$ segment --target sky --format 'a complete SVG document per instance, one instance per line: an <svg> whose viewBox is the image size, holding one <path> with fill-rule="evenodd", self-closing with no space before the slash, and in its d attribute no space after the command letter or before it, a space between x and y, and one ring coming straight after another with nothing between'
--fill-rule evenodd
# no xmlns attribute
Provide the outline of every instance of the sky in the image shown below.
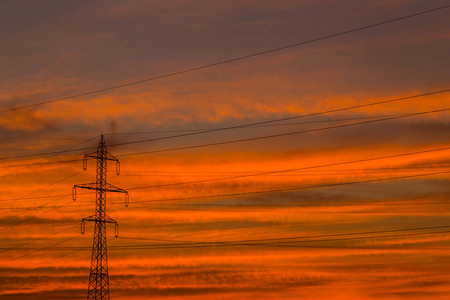
<svg viewBox="0 0 450 300"><path fill-rule="evenodd" d="M450 202L450 132L449 95L450 7L320 40L316 39L448 5L448 1L327 0L153 1L134 0L110 1L4 0L0 2L0 188L0 299L83 299L87 294L94 224L87 222L85 234L81 234L79 221L95 212L95 193L78 189L75 202L72 198L72 186L95 181L96 162L90 159L84 171L82 157L96 149L103 134L109 151L120 160L120 175L116 174L114 162L108 164L108 182L129 192L130 202L125 208L123 194L107 193L107 214L119 223L119 238L114 237L114 225L107 226L109 274L111 299L209 299L213 300L268 299L388 299L450 299Z"/></svg>

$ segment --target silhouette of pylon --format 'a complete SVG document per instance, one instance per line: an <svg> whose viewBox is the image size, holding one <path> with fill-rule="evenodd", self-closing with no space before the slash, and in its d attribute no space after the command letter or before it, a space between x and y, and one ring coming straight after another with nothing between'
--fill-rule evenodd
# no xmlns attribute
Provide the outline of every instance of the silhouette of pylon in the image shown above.
<svg viewBox="0 0 450 300"><path fill-rule="evenodd" d="M119 160L108 152L106 146L103 135L101 135L99 145L96 152L85 155L83 159L83 167L85 171L87 167L87 158L95 158L97 163L96 178L96 182L84 184L74 185L73 190L73 199L76 200L76 188L81 188L85 189L96 190L96 205L95 214L81 220L81 231L83 235L85 231L85 221L91 221L95 223L91 261L87 300L110 300L108 268L106 229L106 223L111 223L115 224L115 236L118 237L118 223L106 214L106 192L116 192L125 194L125 206L128 206L129 199L127 191L107 183L107 161L116 161L116 172L118 176L120 172L120 165Z"/></svg>

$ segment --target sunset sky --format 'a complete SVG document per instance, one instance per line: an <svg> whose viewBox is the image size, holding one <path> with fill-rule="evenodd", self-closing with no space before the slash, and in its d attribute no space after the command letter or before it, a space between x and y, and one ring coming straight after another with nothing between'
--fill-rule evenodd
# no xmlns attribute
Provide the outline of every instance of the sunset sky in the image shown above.
<svg viewBox="0 0 450 300"><path fill-rule="evenodd" d="M78 189L76 201L72 201L72 186L95 181L95 161L89 160L87 170L83 172L82 156L95 150L103 133L109 152L120 159L121 173L117 177L114 163L108 164L108 182L129 191L130 205L125 208L123 194L107 194L107 213L119 223L119 238L114 237L114 226L108 226L108 255L111 299L207 299L211 300L316 299L347 300L450 299L450 2L441 0L350 0L298 0L160 1L126 0L121 1L1 0L0 5L0 187L0 300L86 299L94 224L88 221L84 236L80 231L80 221L95 212L95 193Z"/></svg>

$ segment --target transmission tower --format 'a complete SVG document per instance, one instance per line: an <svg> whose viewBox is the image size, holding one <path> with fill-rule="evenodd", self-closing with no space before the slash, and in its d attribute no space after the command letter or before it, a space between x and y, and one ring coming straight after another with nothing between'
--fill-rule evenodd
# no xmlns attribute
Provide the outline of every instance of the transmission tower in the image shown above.
<svg viewBox="0 0 450 300"><path fill-rule="evenodd" d="M95 223L92 252L87 300L110 300L108 269L107 250L106 227L106 223L111 223L115 224L115 236L118 237L118 223L110 217L106 215L106 192L116 192L125 194L125 206L128 206L129 201L128 192L122 189L107 183L107 161L116 161L116 172L118 176L120 172L120 165L119 160L108 152L106 146L103 135L102 135L96 152L85 155L83 159L83 169L86 170L87 166L87 158L95 158L97 163L96 176L96 182L84 184L74 185L73 190L73 200L76 201L76 188L81 188L85 189L96 190L96 205L95 214L81 220L81 233L84 234L85 230L85 221L91 221Z"/></svg>

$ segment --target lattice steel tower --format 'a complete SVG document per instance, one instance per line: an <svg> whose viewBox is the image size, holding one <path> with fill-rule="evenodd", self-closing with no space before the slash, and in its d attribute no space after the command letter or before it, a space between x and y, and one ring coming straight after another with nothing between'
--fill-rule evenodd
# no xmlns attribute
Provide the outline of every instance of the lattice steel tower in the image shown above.
<svg viewBox="0 0 450 300"><path fill-rule="evenodd" d="M106 192L116 192L125 194L125 206L128 206L129 199L127 191L107 183L107 164L108 160L116 162L116 172L119 176L120 168L119 160L108 152L106 146L104 139L102 135L96 152L85 155L83 159L83 167L85 171L87 167L87 158L95 158L97 163L96 178L96 182L92 183L76 185L73 188L73 200L76 200L76 188L96 190L96 205L95 214L81 220L81 231L83 235L85 231L85 221L94 221L95 225L90 272L87 300L110 300L108 269L107 250L106 227L106 223L111 223L115 224L115 236L118 237L118 223L106 215Z"/></svg>

